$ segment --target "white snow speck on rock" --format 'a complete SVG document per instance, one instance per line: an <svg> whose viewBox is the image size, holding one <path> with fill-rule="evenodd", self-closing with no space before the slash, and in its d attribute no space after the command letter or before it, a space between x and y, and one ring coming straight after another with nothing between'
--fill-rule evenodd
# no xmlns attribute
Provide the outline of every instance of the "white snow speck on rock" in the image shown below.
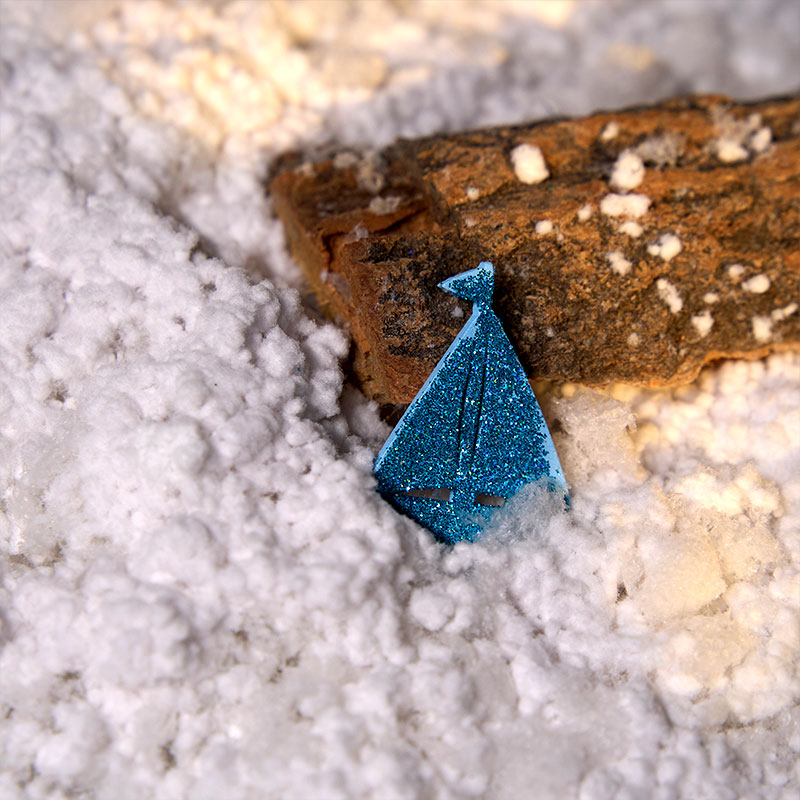
<svg viewBox="0 0 800 800"><path fill-rule="evenodd" d="M541 220L535 223L535 233L538 235L547 235L553 232L554 227L552 221L548 220Z"/></svg>
<svg viewBox="0 0 800 800"><path fill-rule="evenodd" d="M749 139L749 146L752 151L758 154L760 154L766 151L772 142L772 130L768 127L764 126L753 133Z"/></svg>
<svg viewBox="0 0 800 800"><path fill-rule="evenodd" d="M797 312L799 307L797 303L791 303L786 306L778 309L774 309L769 315L754 315L751 321L754 338L758 341L764 343L768 342L773 338L774 332L774 325L783 321Z"/></svg>
<svg viewBox="0 0 800 800"><path fill-rule="evenodd" d="M635 189L642 183L645 173L645 167L641 157L631 150L625 150L618 157L614 165L610 178L610 184L614 189L625 192Z"/></svg>
<svg viewBox="0 0 800 800"><path fill-rule="evenodd" d="M727 272L730 279L734 281L739 281L746 271L744 266L740 264L730 264L727 268Z"/></svg>
<svg viewBox="0 0 800 800"><path fill-rule="evenodd" d="M390 214L397 210L402 199L398 196L385 196L387 197L376 196L369 201L368 209L372 214L381 215Z"/></svg>
<svg viewBox="0 0 800 800"><path fill-rule="evenodd" d="M617 194L613 193L607 195L601 200L600 207L601 212L608 216L617 217L619 216L637 218L643 216L649 209L651 202L650 198L645 195L637 194Z"/></svg>
<svg viewBox="0 0 800 800"><path fill-rule="evenodd" d="M771 316L759 315L754 315L751 319L753 335L756 341L763 343L769 342L772 338L773 334L773 321Z"/></svg>
<svg viewBox="0 0 800 800"><path fill-rule="evenodd" d="M671 282L664 278L659 278L656 283L658 294L661 299L668 307L671 313L676 314L682 310L683 306L683 301L677 288Z"/></svg>
<svg viewBox="0 0 800 800"><path fill-rule="evenodd" d="M587 203L578 210L577 215L579 221L584 222L588 221L592 216L594 212L594 207L592 203Z"/></svg>
<svg viewBox="0 0 800 800"><path fill-rule="evenodd" d="M783 321L797 312L799 307L797 302L793 302L784 307L773 310L771 314L772 319L777 322Z"/></svg>
<svg viewBox="0 0 800 800"><path fill-rule="evenodd" d="M747 149L741 142L724 137L719 139L715 143L715 148L717 156L722 163L734 163L743 161L747 159L749 154Z"/></svg>
<svg viewBox="0 0 800 800"><path fill-rule="evenodd" d="M675 235L671 233L661 234L661 236L658 241L647 246L648 254L659 257L666 262L668 262L682 251L682 245L680 239Z"/></svg>
<svg viewBox="0 0 800 800"><path fill-rule="evenodd" d="M342 243L349 243L363 240L369 236L369 231L365 225L361 222L358 222L345 236Z"/></svg>
<svg viewBox="0 0 800 800"><path fill-rule="evenodd" d="M762 126L762 119L760 114L756 113L750 114L746 119L738 120L721 108L715 108L712 112L715 118L715 123L721 135L712 143L718 159L724 163L736 163L748 159L751 154L759 155L767 150L772 141L772 130L767 126Z"/></svg>
<svg viewBox="0 0 800 800"><path fill-rule="evenodd" d="M712 85L732 95L763 96L789 91L796 74L798 5L780 0L736 3L735 26L726 3L682 4L559 3L560 22L544 24L531 3L179 3L0 3L0 775L2 800L261 800L265 798L503 800L536 795L537 800L748 798L783 800L798 795L800 449L797 443L800 357L789 353L754 362L728 361L680 390L554 387L540 394L572 492L570 511L534 487L512 499L484 541L444 548L375 493L372 460L389 431L377 411L341 374L348 337L303 304L302 281L263 185L282 151L305 152L308 175L330 149L349 151L334 162L374 198L386 187L379 149L396 139L620 107ZM798 308L794 302L765 312L753 332L776 339ZM648 163L668 164L678 144L669 142L638 154ZM648 335L634 323L619 345L646 348ZM615 43L641 42L626 58L607 61ZM749 123L742 145L754 154L759 128ZM367 230L354 219L345 238L357 242ZM528 218L556 217L546 208L529 208Z"/></svg>
<svg viewBox="0 0 800 800"><path fill-rule="evenodd" d="M626 220L619 224L617 230L621 233L633 238L637 238L643 233L643 228L640 224L633 220Z"/></svg>
<svg viewBox="0 0 800 800"><path fill-rule="evenodd" d="M625 256L623 252L619 250L615 250L606 254L606 259L614 272L621 276L624 276L630 273L632 269L632 264Z"/></svg>
<svg viewBox="0 0 800 800"><path fill-rule="evenodd" d="M538 146L527 143L523 143L515 147L511 152L510 156L515 175L520 182L527 184L539 184L548 178L550 174L545 162L543 154Z"/></svg>
<svg viewBox="0 0 800 800"><path fill-rule="evenodd" d="M756 275L741 283L741 288L748 292L756 294L762 294L769 290L771 283L769 277L762 273L757 275Z"/></svg>
<svg viewBox="0 0 800 800"><path fill-rule="evenodd" d="M333 163L335 169L346 169L358 165L360 161L360 157L355 153L347 151L342 151L335 155Z"/></svg>
<svg viewBox="0 0 800 800"><path fill-rule="evenodd" d="M611 141L619 135L620 129L619 125L616 121L612 120L604 126L600 134L601 141L606 142Z"/></svg>
<svg viewBox="0 0 800 800"><path fill-rule="evenodd" d="M697 331L702 339L710 333L714 323L713 317L710 311L707 310L691 317L691 323Z"/></svg>
<svg viewBox="0 0 800 800"><path fill-rule="evenodd" d="M675 166L678 161L683 148L683 139L681 134L675 131L663 131L665 132L651 135L636 145L635 151L646 163L650 163L658 167Z"/></svg>

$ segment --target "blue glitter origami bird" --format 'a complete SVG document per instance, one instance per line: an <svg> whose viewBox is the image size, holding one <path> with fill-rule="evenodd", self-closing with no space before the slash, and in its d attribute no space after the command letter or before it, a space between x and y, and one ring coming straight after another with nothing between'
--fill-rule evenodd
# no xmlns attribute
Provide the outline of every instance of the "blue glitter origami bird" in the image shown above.
<svg viewBox="0 0 800 800"><path fill-rule="evenodd" d="M474 303L472 314L385 442L374 463L379 492L398 509L430 530L441 541L448 544L475 539L504 501L530 482L544 480L552 491L562 492L568 503L566 483L547 425L517 355L491 307L494 284L494 267L485 261L475 269L457 275L439 284L441 289Z"/></svg>

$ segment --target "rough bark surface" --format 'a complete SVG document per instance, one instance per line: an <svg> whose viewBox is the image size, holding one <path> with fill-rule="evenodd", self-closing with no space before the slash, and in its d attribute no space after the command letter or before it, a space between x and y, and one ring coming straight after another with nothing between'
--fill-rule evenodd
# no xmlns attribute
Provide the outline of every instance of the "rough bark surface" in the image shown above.
<svg viewBox="0 0 800 800"><path fill-rule="evenodd" d="M495 305L530 377L572 381L594 386L622 381L651 387L689 383L707 362L730 357L758 358L776 350L800 346L800 97L741 104L715 96L685 98L650 107L400 142L379 153L339 152L310 161L287 155L270 187L290 244L322 307L352 330L355 372L367 394L384 402L409 403L470 313L467 305L435 288L439 281L488 259L496 265ZM649 209L639 217L608 214L614 163L625 150L638 154L646 166L643 182L631 192L649 198ZM538 184L524 184L516 176L510 153L526 142L541 149L550 175ZM667 261L655 248L666 233L678 237L682 249Z"/></svg>

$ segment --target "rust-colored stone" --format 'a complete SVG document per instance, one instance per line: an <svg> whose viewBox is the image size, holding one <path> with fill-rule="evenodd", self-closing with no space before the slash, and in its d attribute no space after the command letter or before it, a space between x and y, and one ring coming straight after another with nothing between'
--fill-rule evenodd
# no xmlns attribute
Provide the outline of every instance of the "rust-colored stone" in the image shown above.
<svg viewBox="0 0 800 800"><path fill-rule="evenodd" d="M469 308L435 288L438 281L487 259L496 264L497 308L530 376L599 385L620 381L654 387L690 382L706 362L729 357L758 358L776 350L800 346L800 97L740 105L717 96L673 100L654 107L599 113L585 119L553 121L399 142L379 154L338 154L280 172L270 184L275 206L285 225L290 246L325 310L350 327L355 347L354 369L367 394L386 402L409 403L462 324ZM632 191L650 198L649 210L636 220L644 229L637 238L619 230L623 218L599 212L616 158L625 150L637 150L647 165L643 183ZM523 184L515 175L509 153L521 143L535 144L543 153L551 176L538 184ZM650 250L663 234L677 235L683 249L668 261ZM614 271L607 256L617 250L631 265ZM730 162L720 140L740 149L740 160ZM550 221L550 233L536 232L536 222ZM589 203L594 209L590 218L578 214Z"/></svg>

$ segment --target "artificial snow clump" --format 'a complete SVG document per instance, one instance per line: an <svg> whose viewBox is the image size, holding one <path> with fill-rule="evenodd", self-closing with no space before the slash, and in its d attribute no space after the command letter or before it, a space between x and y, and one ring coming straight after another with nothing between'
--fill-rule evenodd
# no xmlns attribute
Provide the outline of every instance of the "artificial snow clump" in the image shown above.
<svg viewBox="0 0 800 800"><path fill-rule="evenodd" d="M751 154L758 155L766 151L772 141L772 130L767 126L763 126L761 115L757 113L751 114L746 119L738 120L719 107L712 110L720 135L712 144L718 158L722 163L736 163L746 160Z"/></svg>
<svg viewBox="0 0 800 800"><path fill-rule="evenodd" d="M650 255L657 256L666 262L668 262L682 251L682 245L680 239L675 234L667 233L662 235L657 242L648 245L648 252Z"/></svg>
<svg viewBox="0 0 800 800"><path fill-rule="evenodd" d="M624 220L618 227L619 232L633 238L637 238L643 233L643 227L638 223L633 220Z"/></svg>
<svg viewBox="0 0 800 800"><path fill-rule="evenodd" d="M740 264L730 264L727 268L727 272L730 279L734 281L738 281L742 277L746 271L744 266Z"/></svg>
<svg viewBox="0 0 800 800"><path fill-rule="evenodd" d="M712 328L714 323L713 317L710 311L706 310L696 315L691 316L691 323L697 331L701 338L703 338L708 335Z"/></svg>
<svg viewBox="0 0 800 800"><path fill-rule="evenodd" d="M606 142L611 141L619 135L620 127L616 121L612 120L607 123L603 128L600 134L601 141Z"/></svg>
<svg viewBox="0 0 800 800"><path fill-rule="evenodd" d="M683 148L683 139L681 134L673 131L665 131L662 133L651 135L637 145L634 151L647 163L653 164L658 167L673 166L677 164Z"/></svg>
<svg viewBox="0 0 800 800"><path fill-rule="evenodd" d="M401 198L397 196L389 196L385 197L377 196L372 198L368 206L368 210L372 213L378 215L382 215L394 213L400 205Z"/></svg>
<svg viewBox="0 0 800 800"><path fill-rule="evenodd" d="M772 320L776 322L781 322L797 312L799 307L797 302L792 302L781 308L773 310L771 313Z"/></svg>
<svg viewBox="0 0 800 800"><path fill-rule="evenodd" d="M641 157L634 152L629 150L625 150L620 154L615 163L610 178L610 183L612 188L624 192L628 192L636 188L642 183L645 173L645 168Z"/></svg>
<svg viewBox="0 0 800 800"><path fill-rule="evenodd" d="M764 126L752 134L749 139L749 146L751 150L758 154L765 152L771 143L772 141L772 131L769 127Z"/></svg>
<svg viewBox="0 0 800 800"><path fill-rule="evenodd" d="M664 303L668 306L671 313L676 314L682 310L683 306L683 301L677 288L671 282L664 278L659 278L656 285L659 296Z"/></svg>
<svg viewBox="0 0 800 800"><path fill-rule="evenodd" d="M526 184L539 184L548 178L550 174L545 162L543 154L538 146L524 143L515 147L511 152L511 162L517 179Z"/></svg>
<svg viewBox="0 0 800 800"><path fill-rule="evenodd" d="M762 294L769 290L771 283L769 277L762 273L750 278L742 283L741 286L745 291L756 294Z"/></svg>
<svg viewBox="0 0 800 800"><path fill-rule="evenodd" d="M607 195L601 200L600 207L601 212L605 215L615 217L619 216L637 218L643 216L649 209L651 202L650 198L645 195L637 194L612 194Z"/></svg>
<svg viewBox="0 0 800 800"><path fill-rule="evenodd" d="M606 259L613 271L619 275L624 276L630 273L632 268L632 263L624 256L623 252L619 250L615 250L606 254Z"/></svg>
<svg viewBox="0 0 800 800"><path fill-rule="evenodd" d="M727 164L734 163L746 160L748 156L748 151L741 142L728 138L720 138L715 143L716 154L720 161Z"/></svg>
<svg viewBox="0 0 800 800"><path fill-rule="evenodd" d="M753 335L756 341L763 343L769 342L772 338L773 334L773 321L771 316L759 315L754 315L751 320Z"/></svg>

